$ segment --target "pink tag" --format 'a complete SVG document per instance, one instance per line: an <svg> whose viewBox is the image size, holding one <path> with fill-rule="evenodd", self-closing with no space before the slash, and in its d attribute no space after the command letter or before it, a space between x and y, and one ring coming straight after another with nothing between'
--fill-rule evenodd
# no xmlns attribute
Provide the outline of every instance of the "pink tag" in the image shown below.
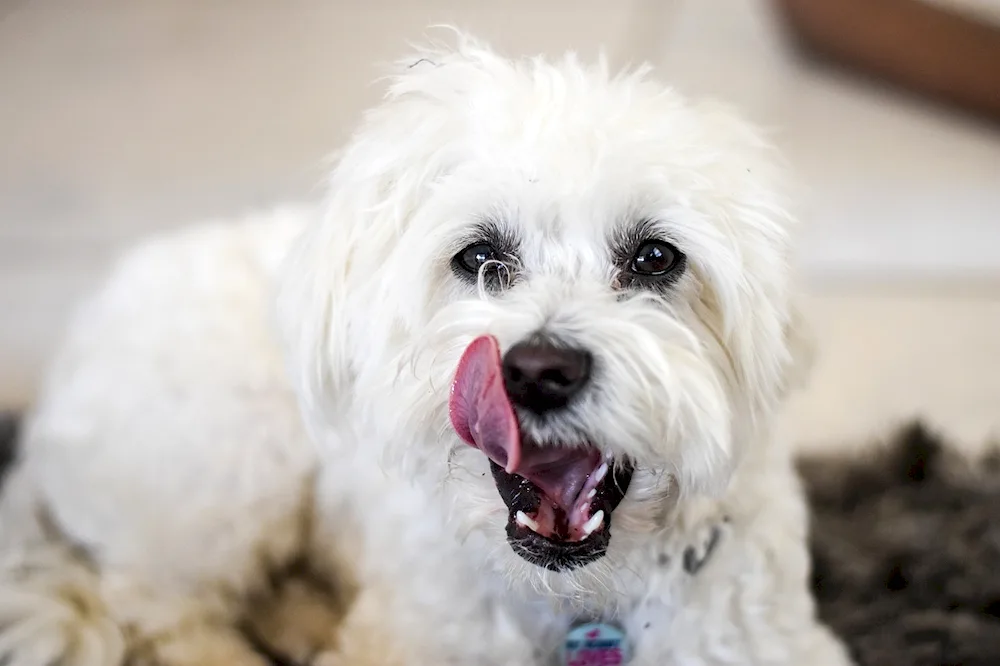
<svg viewBox="0 0 1000 666"><path fill-rule="evenodd" d="M573 626L566 636L563 652L563 666L618 666L627 662L629 656L627 640L623 631L617 627L606 623L586 623Z"/></svg>

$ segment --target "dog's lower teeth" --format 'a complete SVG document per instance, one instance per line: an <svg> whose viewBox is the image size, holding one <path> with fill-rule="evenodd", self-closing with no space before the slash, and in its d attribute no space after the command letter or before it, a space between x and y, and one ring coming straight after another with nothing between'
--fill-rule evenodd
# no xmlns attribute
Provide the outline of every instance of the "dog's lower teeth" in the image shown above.
<svg viewBox="0 0 1000 666"><path fill-rule="evenodd" d="M585 536L589 536L603 523L604 515L603 510L600 510L595 514L583 525L582 530Z"/></svg>
<svg viewBox="0 0 1000 666"><path fill-rule="evenodd" d="M595 473L595 482L600 483L606 475L608 471L608 464L604 461Z"/></svg>
<svg viewBox="0 0 1000 666"><path fill-rule="evenodd" d="M588 500L593 499L596 495L596 489L591 489L588 493L586 497Z"/></svg>
<svg viewBox="0 0 1000 666"><path fill-rule="evenodd" d="M537 533L539 531L539 527L538 523L529 517L522 511L518 511L516 514L516 522L521 525Z"/></svg>

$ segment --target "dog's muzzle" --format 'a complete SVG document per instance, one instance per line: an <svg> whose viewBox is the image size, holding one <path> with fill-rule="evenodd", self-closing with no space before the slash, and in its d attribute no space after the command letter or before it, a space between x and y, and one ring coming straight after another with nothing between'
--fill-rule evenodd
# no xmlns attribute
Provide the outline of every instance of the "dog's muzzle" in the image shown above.
<svg viewBox="0 0 1000 666"><path fill-rule="evenodd" d="M541 445L522 435L513 403L538 415L565 408L589 381L591 356L583 350L556 347L546 342L521 343L512 347L502 359L496 338L483 336L473 341L462 356L452 388L449 410L454 429L466 442L482 451L488 457L499 494L509 509L506 533L513 550L527 561L555 571L573 569L598 559L606 553L611 537L611 515L627 493L633 470L629 461L616 461L585 440Z"/></svg>

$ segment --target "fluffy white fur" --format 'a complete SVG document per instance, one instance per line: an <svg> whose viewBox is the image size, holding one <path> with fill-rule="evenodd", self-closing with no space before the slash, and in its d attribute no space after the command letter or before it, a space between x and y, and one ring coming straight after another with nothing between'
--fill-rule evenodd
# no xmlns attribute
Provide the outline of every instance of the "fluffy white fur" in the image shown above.
<svg viewBox="0 0 1000 666"><path fill-rule="evenodd" d="M425 49L402 63L383 104L370 112L336 163L322 207L279 211L240 223L207 225L156 239L130 253L75 322L28 424L19 460L0 501L0 662L13 666L111 666L124 660L166 666L263 665L239 629L255 599L268 597L271 573L302 557L325 579L354 590L345 619L299 649L321 664L548 664L573 617L603 615L620 620L636 644L635 664L840 666L849 662L839 643L816 620L807 586L806 515L788 447L774 432L775 415L793 379L795 320L790 300L786 206L775 159L755 131L722 108L691 103L639 71L616 76L573 59L508 61L462 35L456 47ZM481 452L461 442L447 421L448 390L460 354L471 339L489 332L505 348L541 329L593 351L602 370L585 402L533 434L541 440L582 431L605 450L637 461L636 477L616 513L608 556L581 569L557 574L515 556L503 535L507 516ZM622 290L610 240L642 223L676 244L689 258L683 277L666 290ZM520 241L499 294L461 282L448 264L486 219ZM714 529L722 535L705 567L694 576L684 568L684 553L703 551ZM308 604L291 606L289 625L305 624Z"/></svg>

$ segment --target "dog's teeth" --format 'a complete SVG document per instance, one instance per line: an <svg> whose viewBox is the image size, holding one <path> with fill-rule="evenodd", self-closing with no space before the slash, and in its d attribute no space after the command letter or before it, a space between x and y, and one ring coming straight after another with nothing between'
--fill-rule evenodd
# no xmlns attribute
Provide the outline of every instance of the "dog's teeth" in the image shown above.
<svg viewBox="0 0 1000 666"><path fill-rule="evenodd" d="M595 514L583 525L582 530L585 536L589 536L603 523L604 515L603 510L600 510Z"/></svg>
<svg viewBox="0 0 1000 666"><path fill-rule="evenodd" d="M516 522L521 525L528 528L537 533L539 531L539 527L538 523L529 517L522 511L518 511L516 514Z"/></svg>
<svg viewBox="0 0 1000 666"><path fill-rule="evenodd" d="M602 463L595 473L595 481L598 483L603 480L607 473L609 468L607 462Z"/></svg>
<svg viewBox="0 0 1000 666"><path fill-rule="evenodd" d="M588 493L586 497L588 500L593 499L596 495L596 489L591 489Z"/></svg>

